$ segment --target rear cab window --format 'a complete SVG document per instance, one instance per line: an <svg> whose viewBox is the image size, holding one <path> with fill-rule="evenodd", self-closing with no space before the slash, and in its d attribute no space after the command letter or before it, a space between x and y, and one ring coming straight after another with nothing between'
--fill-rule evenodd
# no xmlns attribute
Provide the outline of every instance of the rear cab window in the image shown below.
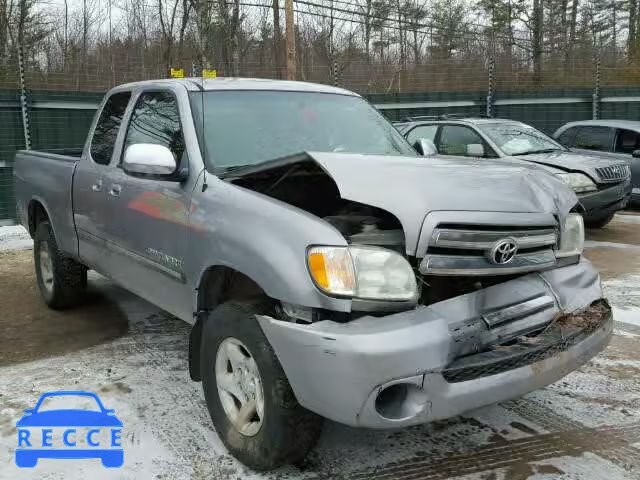
<svg viewBox="0 0 640 480"><path fill-rule="evenodd" d="M116 139L128 104L131 97L131 92L118 92L110 96L105 103L95 127L90 148L90 156L94 162L103 165L109 165L114 151Z"/></svg>

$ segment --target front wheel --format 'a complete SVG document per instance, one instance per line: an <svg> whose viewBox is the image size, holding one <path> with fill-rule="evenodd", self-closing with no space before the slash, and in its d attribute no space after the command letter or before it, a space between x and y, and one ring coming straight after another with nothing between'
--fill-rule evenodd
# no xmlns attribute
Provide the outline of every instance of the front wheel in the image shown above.
<svg viewBox="0 0 640 480"><path fill-rule="evenodd" d="M205 398L212 421L223 442L229 451L244 464L256 470L269 470L303 459L316 442L321 432L322 419L298 404L279 362L255 318L256 314L265 313L265 307L258 302L227 302L211 312L204 325L201 348L201 373Z"/></svg>

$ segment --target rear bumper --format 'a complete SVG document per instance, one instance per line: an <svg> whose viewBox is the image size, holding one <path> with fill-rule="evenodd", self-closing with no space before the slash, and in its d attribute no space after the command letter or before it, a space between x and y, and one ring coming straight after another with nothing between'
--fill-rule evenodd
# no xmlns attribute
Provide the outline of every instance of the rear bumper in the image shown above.
<svg viewBox="0 0 640 480"><path fill-rule="evenodd" d="M562 313L583 309L602 297L599 278L588 261L583 260L578 264L541 273L534 273L479 291L413 310L383 317L366 316L345 324L326 321L303 325L280 321L264 316L258 317L261 326L277 355L299 402L307 408L323 416L348 425L378 428L392 428L417 424L454 416L475 408L516 397L554 382L566 375L605 348L610 338L612 326L611 316L596 329L574 344L541 360L465 381L448 381L446 371L458 355L459 342L489 334L482 317L492 312L503 311L534 298L551 298L549 305L508 322L510 326L538 324L544 325ZM404 384L397 390L404 398L396 409L381 411L381 404L375 405L381 392L394 384Z"/></svg>

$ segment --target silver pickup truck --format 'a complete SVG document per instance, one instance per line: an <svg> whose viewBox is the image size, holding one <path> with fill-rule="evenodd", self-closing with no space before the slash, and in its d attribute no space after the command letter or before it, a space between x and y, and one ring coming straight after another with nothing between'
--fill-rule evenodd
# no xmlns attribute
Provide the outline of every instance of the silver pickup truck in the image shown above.
<svg viewBox="0 0 640 480"><path fill-rule="evenodd" d="M482 171L472 167L472 160L420 156L366 100L346 90L305 83L241 79L184 79L134 83L111 89L100 106L81 157L28 151L16 154L15 181L19 217L33 237L36 278L44 301L52 308L70 307L81 297L90 268L192 325L189 346L190 376L201 383L213 423L230 452L253 469L270 469L303 458L318 439L323 417L355 427L397 428L455 416L478 407L519 396L560 379L605 348L612 332L612 312L603 297L598 274L582 255L584 232L576 196L562 181L534 166L487 160Z"/></svg>

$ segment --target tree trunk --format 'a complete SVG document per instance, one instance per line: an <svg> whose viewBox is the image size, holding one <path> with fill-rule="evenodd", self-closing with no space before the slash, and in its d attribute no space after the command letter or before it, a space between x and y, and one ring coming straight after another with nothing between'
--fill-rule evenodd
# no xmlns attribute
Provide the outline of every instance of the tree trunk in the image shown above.
<svg viewBox="0 0 640 480"><path fill-rule="evenodd" d="M366 59L368 64L371 64L371 59L370 44L372 27L371 22L372 0L366 0L366 6L364 22L364 38Z"/></svg>
<svg viewBox="0 0 640 480"><path fill-rule="evenodd" d="M282 42L281 37L280 22L279 0L273 0L272 4L273 16L274 39L273 50L273 57L275 68L276 78L282 78L282 59L281 50Z"/></svg>
<svg viewBox="0 0 640 480"><path fill-rule="evenodd" d="M614 65L616 64L617 56L617 33L618 35L617 26L617 4L616 0L612 0L611 6L612 12L612 44Z"/></svg>
<svg viewBox="0 0 640 480"><path fill-rule="evenodd" d="M629 0L629 21L628 44L628 56L629 60L633 60L636 55L636 38L637 6L636 0Z"/></svg>
<svg viewBox="0 0 640 480"><path fill-rule="evenodd" d="M532 55L534 72L534 84L537 86L541 84L542 80L542 54L543 48L542 44L543 40L543 34L542 30L543 26L543 7L542 0L533 0L533 18L532 39L533 43L532 47L533 51Z"/></svg>

